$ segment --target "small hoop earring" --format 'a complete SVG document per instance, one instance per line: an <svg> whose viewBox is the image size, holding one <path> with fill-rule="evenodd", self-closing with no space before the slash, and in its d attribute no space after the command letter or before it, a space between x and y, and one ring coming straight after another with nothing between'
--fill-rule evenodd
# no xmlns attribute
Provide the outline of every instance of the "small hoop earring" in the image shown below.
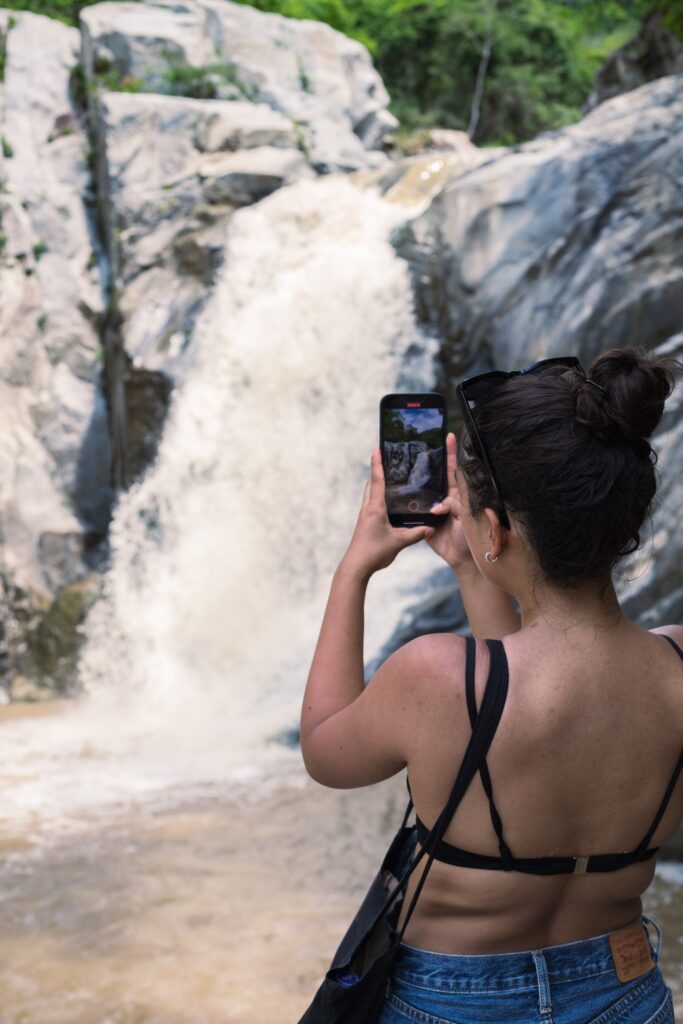
<svg viewBox="0 0 683 1024"><path fill-rule="evenodd" d="M492 556L491 552L486 551L488 552L485 553L485 558L487 562L491 564L496 562L498 558L498 556Z"/></svg>

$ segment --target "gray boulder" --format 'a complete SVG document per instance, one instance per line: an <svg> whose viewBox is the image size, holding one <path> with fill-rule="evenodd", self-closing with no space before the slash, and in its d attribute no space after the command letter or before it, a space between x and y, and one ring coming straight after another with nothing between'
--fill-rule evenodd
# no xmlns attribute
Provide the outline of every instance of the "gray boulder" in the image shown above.
<svg viewBox="0 0 683 1024"><path fill-rule="evenodd" d="M515 366L537 356L573 352L586 361L599 351L616 344L656 345L679 331L683 320L683 265L680 242L683 214L678 199L683 178L683 77L669 77L603 104L579 123L493 157L488 163L456 175L432 201L427 211L396 235L399 251L411 261L419 312L423 321L443 338L445 362L451 375L496 361Z"/></svg>
<svg viewBox="0 0 683 1024"><path fill-rule="evenodd" d="M47 569L40 556L40 537L46 534L80 537L106 528L106 509L101 508L104 478L95 471L90 486L80 478L79 465L91 438L106 418L97 396L99 341L95 320L102 306L83 195L87 188L86 142L71 111L68 76L77 56L78 32L46 18L23 12L9 16L3 11L7 32L7 54L2 96L3 155L1 159L3 252L0 264L2 354L0 358L5 443L0 454L0 511L5 539L2 556L11 560L16 583L46 594L79 572L69 558L63 570Z"/></svg>
<svg viewBox="0 0 683 1024"><path fill-rule="evenodd" d="M387 161L377 150L386 134L397 125L386 109L389 98L364 46L322 23L282 17L226 0L187 0L181 3L161 2L153 4L103 2L81 11L85 65L101 75L104 83L126 80L150 92L185 91L186 95L246 100L266 104L297 125L312 163L321 170L360 168Z"/></svg>
<svg viewBox="0 0 683 1024"><path fill-rule="evenodd" d="M90 573L87 550L92 539L106 533L111 499L107 414L99 385L101 354L97 327L102 301L85 198L88 192L87 141L70 104L69 77L78 54L79 32L32 13L0 11L0 28L6 38L5 76L0 88L2 150L0 157L2 240L0 255L0 329L2 336L0 359L0 521L3 535L0 550L0 687L7 687L15 674L42 682L44 674L19 665L27 656L30 635L45 636L44 618L69 588L85 586ZM76 650L78 625L85 611L85 601L69 621L67 647ZM27 696L32 686L16 684L11 690L13 697ZM50 620L54 637L63 621L53 615ZM69 688L66 671L57 685Z"/></svg>
<svg viewBox="0 0 683 1024"><path fill-rule="evenodd" d="M679 200L683 186L683 76L665 78L601 105L580 123L494 157L489 163L455 175L424 213L396 234L395 245L411 262L419 312L428 326L442 338L442 387L448 387L461 375L495 366L515 368L542 357L571 353L579 356L586 366L597 353L615 345L639 345L680 356L683 324L683 212ZM652 537L635 566L626 567L621 587L628 612L645 625L683 620L683 540L677 527L682 499L680 391L671 404L653 444L660 454L661 484Z"/></svg>

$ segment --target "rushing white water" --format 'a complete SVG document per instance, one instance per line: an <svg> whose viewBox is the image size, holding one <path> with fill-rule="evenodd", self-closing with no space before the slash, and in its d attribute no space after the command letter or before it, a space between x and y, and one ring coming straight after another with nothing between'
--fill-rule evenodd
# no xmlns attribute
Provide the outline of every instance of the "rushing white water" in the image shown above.
<svg viewBox="0 0 683 1024"><path fill-rule="evenodd" d="M408 270L389 245L389 233L407 212L337 176L291 186L236 214L229 225L223 272L194 336L195 362L175 395L157 462L145 478L120 500L112 527L112 567L105 580L105 595L89 616L81 670L88 697L59 717L4 724L3 731L4 819L32 820L39 835L46 825L67 827L113 805L187 791L274 778L298 756L274 739L295 722L331 573L351 534L378 429L378 404L382 393L431 386L433 347L415 328ZM436 563L436 557L423 545L405 552L369 589L366 655L372 657Z"/></svg>

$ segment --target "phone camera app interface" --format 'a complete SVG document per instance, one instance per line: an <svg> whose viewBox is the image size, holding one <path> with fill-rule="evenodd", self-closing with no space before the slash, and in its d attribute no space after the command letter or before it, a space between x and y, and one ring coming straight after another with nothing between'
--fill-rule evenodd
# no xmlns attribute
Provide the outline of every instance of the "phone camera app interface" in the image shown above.
<svg viewBox="0 0 683 1024"><path fill-rule="evenodd" d="M432 505L443 498L443 408L421 407L420 403L408 403L406 408L385 408L383 414L383 459L386 488L386 503L389 514L428 513Z"/></svg>

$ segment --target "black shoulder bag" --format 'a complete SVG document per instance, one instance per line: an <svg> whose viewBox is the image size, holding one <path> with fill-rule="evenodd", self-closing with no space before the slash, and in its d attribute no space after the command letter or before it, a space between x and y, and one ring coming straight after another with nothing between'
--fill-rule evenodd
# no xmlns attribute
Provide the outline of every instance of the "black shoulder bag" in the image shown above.
<svg viewBox="0 0 683 1024"><path fill-rule="evenodd" d="M507 677L490 674L480 709L460 768L448 801L415 858L416 828L406 824L413 804L409 801L404 819L385 856L380 869L339 947L321 985L299 1024L376 1024L381 1011L393 962L434 858L434 849L443 836L472 779L484 762L504 708L507 692ZM408 879L426 854L427 861L400 930L397 926ZM468 690L474 691L475 642L468 637L466 676Z"/></svg>

